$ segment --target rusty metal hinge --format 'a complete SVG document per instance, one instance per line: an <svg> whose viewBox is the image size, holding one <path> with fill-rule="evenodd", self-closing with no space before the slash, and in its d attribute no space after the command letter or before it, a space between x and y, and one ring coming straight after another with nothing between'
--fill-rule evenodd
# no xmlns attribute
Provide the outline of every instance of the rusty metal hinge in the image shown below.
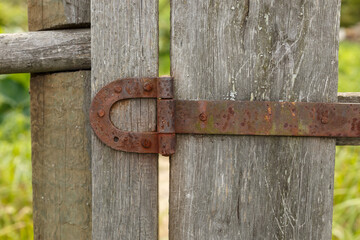
<svg viewBox="0 0 360 240"><path fill-rule="evenodd" d="M332 103L247 101L209 101L173 100L173 79L169 77L161 77L157 78L140 78L120 79L109 84L100 90L92 101L90 112L90 123L95 133L102 142L114 149L128 152L147 153L159 153L166 156L174 154L176 142L176 134L205 134L238 135L287 136L332 137L360 137L360 104ZM157 98L157 132L134 132L122 131L114 126L110 118L110 112L112 105L118 101L133 98Z"/></svg>

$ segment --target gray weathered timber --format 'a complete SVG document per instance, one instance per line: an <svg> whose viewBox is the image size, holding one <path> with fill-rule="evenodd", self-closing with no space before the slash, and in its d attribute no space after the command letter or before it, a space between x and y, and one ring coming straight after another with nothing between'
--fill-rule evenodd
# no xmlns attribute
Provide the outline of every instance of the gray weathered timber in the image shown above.
<svg viewBox="0 0 360 240"><path fill-rule="evenodd" d="M48 29L59 29L85 27L90 27L90 0L28 0L28 10L29 30L34 31Z"/></svg>
<svg viewBox="0 0 360 240"><path fill-rule="evenodd" d="M91 239L91 186L90 129L88 119L88 110L90 103L90 71L85 71L37 75L31 77L31 113L32 147L33 192L34 216L34 239L51 240L70 239L85 240Z"/></svg>
<svg viewBox="0 0 360 240"><path fill-rule="evenodd" d="M360 103L360 92L339 92L338 95L338 101L342 103Z"/></svg>
<svg viewBox="0 0 360 240"><path fill-rule="evenodd" d="M171 158L170 189L170 240L205 239L331 239L335 139L280 137L253 137L197 136L184 135L177 137L176 154ZM179 99L306 101L337 102L337 70L339 17L340 1L277 1L267 0L258 1L242 0L214 0L194 1L172 0L171 71L175 81L175 96Z"/></svg>
<svg viewBox="0 0 360 240"><path fill-rule="evenodd" d="M30 72L32 73L43 72L67 71L72 70L91 69L90 29L79 29L75 30L67 30L49 31L9 34L0 34L0 47L1 51L0 58L0 74L9 73L25 73Z"/></svg>
<svg viewBox="0 0 360 240"><path fill-rule="evenodd" d="M90 89L91 76L89 71L83 71L52 74L34 75L31 79L32 151L33 173L33 186L34 240L57 240L64 239L75 240L91 239L92 226L91 215L91 156L90 133L88 117L88 110L90 103ZM80 18L79 12L90 8L90 1L76 1L45 0L41 1L29 0L29 30L42 30L52 28L81 27L80 21L67 21L71 19ZM82 53L81 49L87 49L83 46L73 46L73 37L80 33L69 31L64 35L56 37L62 38L46 45L42 42L37 43L43 47L42 52L37 57L41 58L56 55L57 50L65 51L69 48L77 53ZM66 19L64 19L62 3L67 10L71 5L78 6L78 11L73 12L66 10ZM81 38L85 45L88 44L89 38L85 29ZM55 48L50 44L61 45L66 43L70 44L62 48ZM31 17L37 17L37 22L33 22ZM46 48L53 49L50 53ZM73 61L73 59L66 59L65 61Z"/></svg>
<svg viewBox="0 0 360 240"><path fill-rule="evenodd" d="M360 138L337 138L336 141L336 145L339 146L359 146L360 144Z"/></svg>
<svg viewBox="0 0 360 240"><path fill-rule="evenodd" d="M92 144L93 216L93 240L112 239L140 239L153 240L158 238L158 154L133 154L114 151L103 144L93 134ZM125 1L111 0L106 1L100 0L92 0L91 4L92 26L92 97L96 94L102 87L118 78L133 77L155 77L158 73L158 0ZM155 114L156 116L155 100L141 100L123 101L112 108L112 119L115 125L123 130L142 131L152 131L156 130Z"/></svg>

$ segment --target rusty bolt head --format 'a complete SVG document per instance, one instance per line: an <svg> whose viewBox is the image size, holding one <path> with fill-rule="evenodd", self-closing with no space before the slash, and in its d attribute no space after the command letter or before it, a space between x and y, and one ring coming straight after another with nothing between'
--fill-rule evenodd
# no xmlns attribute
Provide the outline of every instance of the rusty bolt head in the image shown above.
<svg viewBox="0 0 360 240"><path fill-rule="evenodd" d="M204 122L207 120L207 115L205 113L201 113L199 116L199 119Z"/></svg>
<svg viewBox="0 0 360 240"><path fill-rule="evenodd" d="M116 89L114 89L116 93L121 93L122 91L122 87L118 86L116 87L114 88Z"/></svg>
<svg viewBox="0 0 360 240"><path fill-rule="evenodd" d="M98 114L98 116L102 118L103 117L105 116L105 112L102 108L101 110L99 110L97 114Z"/></svg>
<svg viewBox="0 0 360 240"><path fill-rule="evenodd" d="M328 117L324 116L321 118L321 122L324 124L327 124L329 121Z"/></svg>
<svg viewBox="0 0 360 240"><path fill-rule="evenodd" d="M143 85L145 86L143 87L145 91L149 92L153 90L153 84L149 82L147 82Z"/></svg>
<svg viewBox="0 0 360 240"><path fill-rule="evenodd" d="M151 141L147 139L143 139L141 142L142 146L145 148L150 148L151 146Z"/></svg>

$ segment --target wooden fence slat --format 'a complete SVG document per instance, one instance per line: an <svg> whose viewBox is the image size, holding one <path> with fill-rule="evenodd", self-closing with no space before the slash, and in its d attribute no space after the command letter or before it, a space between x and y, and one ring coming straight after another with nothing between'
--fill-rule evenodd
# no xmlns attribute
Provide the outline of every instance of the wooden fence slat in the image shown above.
<svg viewBox="0 0 360 240"><path fill-rule="evenodd" d="M90 102L90 71L85 71L37 75L31 78L31 119L32 141L32 153L34 225L34 239L47 239L52 240L63 239L86 240L91 239L91 204L90 137L88 118L88 110Z"/></svg>
<svg viewBox="0 0 360 240"><path fill-rule="evenodd" d="M203 239L331 239L335 139L282 137L253 137L201 136L179 135L176 153L170 160L170 240ZM177 99L240 100L329 101L335 103L337 90L337 57L340 1L296 1L276 2L268 0L259 1L215 0L194 1L172 0L171 19L171 71L175 81L175 95Z"/></svg>
<svg viewBox="0 0 360 240"><path fill-rule="evenodd" d="M0 34L0 47L1 51L0 60L0 74L9 73L30 73L46 72L65 71L87 69L91 69L91 62L90 29L77 29L73 30L65 30L49 31L9 34Z"/></svg>
<svg viewBox="0 0 360 240"><path fill-rule="evenodd" d="M28 0L28 10L29 30L34 31L48 29L62 29L69 28L90 27L90 0L40 0Z"/></svg>
<svg viewBox="0 0 360 240"><path fill-rule="evenodd" d="M338 102L345 103L360 103L360 92L339 92L338 95Z"/></svg>
<svg viewBox="0 0 360 240"><path fill-rule="evenodd" d="M90 71L79 71L53 74L33 75L30 81L31 89L32 144L33 186L34 239L49 240L72 239L80 240L91 239L91 166L90 127L88 119L88 111L90 104ZM77 28L90 25L89 13L90 9L90 0L77 1L71 0L64 1L60 0L29 0L29 27L30 31L37 30L52 29L72 27ZM69 41L68 49L72 44L71 36L65 34L64 38L52 42L59 45L53 52L48 52L47 48L52 49L51 45L46 45L42 50L43 56L30 56L36 58L35 62L48 55L53 55L55 51L64 50L59 43ZM85 46L76 46L71 49L80 51ZM46 42L38 42L39 47ZM57 63L61 66L61 60Z"/></svg>
<svg viewBox="0 0 360 240"><path fill-rule="evenodd" d="M102 144L94 134L92 140L92 152L93 208L92 212L93 222L93 239L144 239L148 240L157 239L158 235L158 154L134 154L115 151ZM158 0L125 1L111 0L106 1L100 0L91 0L92 32L92 89L91 87L92 97L105 85L119 78L132 77L155 77L158 73ZM142 131L156 131L156 116L155 100L143 100L123 101L112 108L112 119L115 125L123 130Z"/></svg>

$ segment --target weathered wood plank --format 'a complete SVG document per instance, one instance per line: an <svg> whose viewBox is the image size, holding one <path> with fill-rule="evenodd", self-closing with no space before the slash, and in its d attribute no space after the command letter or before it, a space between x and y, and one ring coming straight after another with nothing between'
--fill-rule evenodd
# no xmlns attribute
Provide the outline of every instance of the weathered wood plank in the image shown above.
<svg viewBox="0 0 360 240"><path fill-rule="evenodd" d="M338 102L345 103L360 103L360 92L339 92L338 95Z"/></svg>
<svg viewBox="0 0 360 240"><path fill-rule="evenodd" d="M0 34L0 47L1 51L0 58L0 74L11 73L28 73L64 71L87 69L91 69L91 64L90 29L79 29L75 30L66 30L50 31L23 33L9 34Z"/></svg>
<svg viewBox="0 0 360 240"><path fill-rule="evenodd" d="M31 80L32 148L33 153L32 158L33 165L34 239L49 240L72 239L80 240L91 239L92 226L91 215L91 158L90 133L88 117L88 110L90 103L90 71L85 71L52 74L34 75ZM83 12L89 12L90 8L89 0L74 1L46 0L41 1L29 0L29 30L39 30L71 27L78 28L83 26L82 22L89 22L89 16L86 20L82 17ZM88 30L79 30L81 31L54 32L54 40L47 45L43 42L33 42L34 46L44 47L38 55L25 52L35 59L45 58L50 63L57 59L48 56L62 56L55 52L71 50L76 54L84 54L89 48L89 37ZM57 64L69 63L75 59L65 59L59 58ZM81 40L81 45L73 41L74 37ZM72 6L77 8L75 12L70 11ZM23 44L28 44L29 40L23 39ZM83 37L75 37L82 33ZM37 66L30 62L31 66Z"/></svg>
<svg viewBox="0 0 360 240"><path fill-rule="evenodd" d="M360 138L337 138L336 141L336 145L339 146L359 146L360 144Z"/></svg>
<svg viewBox="0 0 360 240"><path fill-rule="evenodd" d="M28 0L28 12L29 30L34 31L48 29L58 29L86 27L90 27L90 0Z"/></svg>
<svg viewBox="0 0 360 240"><path fill-rule="evenodd" d="M178 137L176 153L171 159L170 200L170 239L331 239L332 211L335 140L330 139L282 137L248 137L198 136L183 135ZM341 1L296 1L276 2L268 0L256 1L218 0L190 1L172 0L171 67L172 75L175 79L175 94L178 99L241 100L326 101L335 102L337 90L337 66L339 7Z"/></svg>
<svg viewBox="0 0 360 240"><path fill-rule="evenodd" d="M48 239L54 240L67 239L86 240L91 239L91 183L90 132L88 120L88 110L90 103L90 71L85 71L37 75L31 77L31 116L32 138L32 158L34 217L34 239Z"/></svg>
<svg viewBox="0 0 360 240"><path fill-rule="evenodd" d="M133 154L114 151L103 144L93 134L92 145L93 215L93 239L144 239L149 240L158 239L158 154ZM118 78L133 77L153 77L158 75L158 0L125 1L111 0L106 1L98 0L91 0L92 30L92 97L105 85ZM145 100L123 101L112 108L112 118L115 125L124 130L141 131L152 131L156 130L155 114L156 116L155 100Z"/></svg>

